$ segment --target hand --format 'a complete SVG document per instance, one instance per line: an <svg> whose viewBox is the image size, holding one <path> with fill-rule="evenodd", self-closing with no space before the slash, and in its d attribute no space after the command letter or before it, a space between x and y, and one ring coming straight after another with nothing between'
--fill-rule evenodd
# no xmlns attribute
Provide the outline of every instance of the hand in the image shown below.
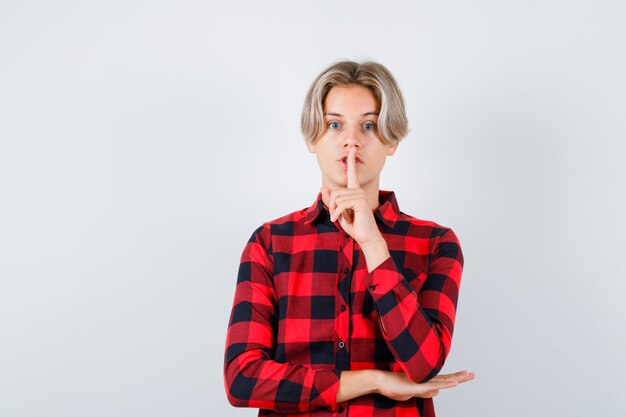
<svg viewBox="0 0 626 417"><path fill-rule="evenodd" d="M464 371L451 374L447 374L437 375L427 382L421 383L415 383L404 373L381 371L377 392L393 400L404 401L414 397L427 398L431 398L437 395L441 389L454 387L461 383L469 381L475 378L475 374Z"/></svg>
<svg viewBox="0 0 626 417"><path fill-rule="evenodd" d="M347 162L347 188L339 188L332 190L325 186L320 189L325 200L330 202L328 207L331 217L331 221L338 220L343 230L355 239L361 245L379 239L383 239L375 220L374 214L367 201L365 193L360 187L356 167L355 154L356 156L356 147L353 146L348 153Z"/></svg>

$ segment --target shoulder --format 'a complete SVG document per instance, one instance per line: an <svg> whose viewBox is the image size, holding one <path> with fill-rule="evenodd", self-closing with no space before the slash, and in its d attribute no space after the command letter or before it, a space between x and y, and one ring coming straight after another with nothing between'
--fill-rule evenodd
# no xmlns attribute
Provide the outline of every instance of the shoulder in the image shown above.
<svg viewBox="0 0 626 417"><path fill-rule="evenodd" d="M264 222L255 229L248 242L257 241L262 241L269 244L273 235L290 236L294 235L294 229L296 229L298 224L303 223L306 217L307 208L303 208Z"/></svg>
<svg viewBox="0 0 626 417"><path fill-rule="evenodd" d="M426 239L430 239L438 242L442 240L455 240L458 244L458 237L451 227L446 226L432 220L425 219L410 215L400 211L396 224L396 228L405 229L408 235L410 235Z"/></svg>
<svg viewBox="0 0 626 417"><path fill-rule="evenodd" d="M452 260L457 262L462 270L464 263L464 259L460 241L456 233L449 227L434 221L417 218L413 216L407 215L401 212L400 218L412 226L409 227L417 232L423 240L428 239L428 245L430 248L430 253L440 259L448 258L446 261Z"/></svg>
<svg viewBox="0 0 626 417"><path fill-rule="evenodd" d="M302 209L293 211L265 222L260 227L260 229L265 229L265 232L275 236L293 236L301 233L305 227L304 224L309 208L304 208Z"/></svg>

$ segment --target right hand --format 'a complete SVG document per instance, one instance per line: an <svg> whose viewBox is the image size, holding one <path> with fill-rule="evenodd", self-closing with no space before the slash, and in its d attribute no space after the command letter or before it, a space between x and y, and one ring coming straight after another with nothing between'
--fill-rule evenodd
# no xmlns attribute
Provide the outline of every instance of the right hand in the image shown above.
<svg viewBox="0 0 626 417"><path fill-rule="evenodd" d="M475 375L473 372L462 371L451 374L447 374L437 375L427 382L421 383L415 383L405 374L396 372L380 371L381 375L376 392L385 396L393 400L404 401L414 397L427 398L431 398L437 395L441 389L454 387L461 383L474 379Z"/></svg>

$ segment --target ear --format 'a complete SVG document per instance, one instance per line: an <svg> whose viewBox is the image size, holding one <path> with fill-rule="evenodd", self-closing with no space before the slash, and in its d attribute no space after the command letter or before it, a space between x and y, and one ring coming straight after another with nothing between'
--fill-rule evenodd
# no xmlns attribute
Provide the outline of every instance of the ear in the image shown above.
<svg viewBox="0 0 626 417"><path fill-rule="evenodd" d="M312 153L316 153L316 146L315 144L308 141L305 141L309 152Z"/></svg>
<svg viewBox="0 0 626 417"><path fill-rule="evenodd" d="M388 146L387 155L390 156L394 155L399 145L399 143L395 143L394 145L390 145Z"/></svg>

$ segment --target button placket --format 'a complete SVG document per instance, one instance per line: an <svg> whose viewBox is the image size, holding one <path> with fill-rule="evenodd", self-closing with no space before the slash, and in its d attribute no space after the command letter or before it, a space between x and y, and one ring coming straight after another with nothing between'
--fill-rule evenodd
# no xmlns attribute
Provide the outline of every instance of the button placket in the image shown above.
<svg viewBox="0 0 626 417"><path fill-rule="evenodd" d="M337 329L337 345L338 352L342 350L344 355L347 353L350 328L350 314L344 314L349 311L348 307L350 302L353 273L354 255L354 242L346 232L342 237L340 234L339 250L340 252L339 257L340 261L338 273L338 289L340 293L338 298L339 302L339 313L337 319L338 328Z"/></svg>

